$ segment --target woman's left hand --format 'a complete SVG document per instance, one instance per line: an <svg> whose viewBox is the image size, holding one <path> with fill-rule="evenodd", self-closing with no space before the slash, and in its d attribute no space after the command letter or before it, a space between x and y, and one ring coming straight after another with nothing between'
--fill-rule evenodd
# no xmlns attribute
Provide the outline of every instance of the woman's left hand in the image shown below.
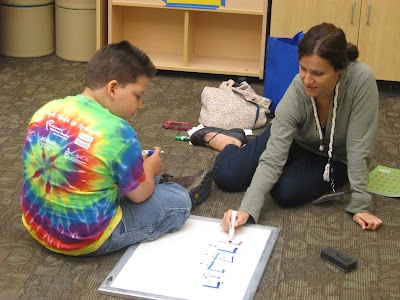
<svg viewBox="0 0 400 300"><path fill-rule="evenodd" d="M358 213L354 214L353 219L354 221L360 225L363 230L376 230L381 226L382 222L382 220L375 216L367 212L361 212L363 213Z"/></svg>

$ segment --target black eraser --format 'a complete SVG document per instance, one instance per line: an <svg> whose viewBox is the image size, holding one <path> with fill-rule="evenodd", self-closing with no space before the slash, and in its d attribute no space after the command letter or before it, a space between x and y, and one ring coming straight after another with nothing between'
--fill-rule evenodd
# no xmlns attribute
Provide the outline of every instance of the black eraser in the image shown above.
<svg viewBox="0 0 400 300"><path fill-rule="evenodd" d="M327 261L339 269L344 272L349 272L355 269L357 265L357 260L332 247L329 247L322 250L321 251L321 258L326 261Z"/></svg>

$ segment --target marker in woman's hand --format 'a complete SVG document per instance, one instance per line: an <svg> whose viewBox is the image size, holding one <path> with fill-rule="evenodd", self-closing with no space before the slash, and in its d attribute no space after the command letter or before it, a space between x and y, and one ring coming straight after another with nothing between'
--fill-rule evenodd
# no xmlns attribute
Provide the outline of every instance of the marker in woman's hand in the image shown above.
<svg viewBox="0 0 400 300"><path fill-rule="evenodd" d="M155 151L156 150L142 150L142 156L151 156ZM160 152L161 154L165 152L163 151Z"/></svg>
<svg viewBox="0 0 400 300"><path fill-rule="evenodd" d="M229 242L232 242L234 236L235 230L234 223L235 225L237 215L237 211L232 211L231 218L231 228L229 230Z"/></svg>

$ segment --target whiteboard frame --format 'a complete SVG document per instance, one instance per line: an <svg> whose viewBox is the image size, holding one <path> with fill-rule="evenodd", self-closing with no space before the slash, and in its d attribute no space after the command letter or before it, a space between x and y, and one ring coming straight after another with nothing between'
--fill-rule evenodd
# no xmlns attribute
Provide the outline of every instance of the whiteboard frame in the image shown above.
<svg viewBox="0 0 400 300"><path fill-rule="evenodd" d="M120 272L139 246L141 244L139 243L130 246L113 269L107 276L101 285L98 290L99 293L108 295L121 297L131 299L141 299L164 300L185 300L185 299L141 292L137 291L111 287L112 283L116 279ZM256 268L250 281L245 294L242 300L252 300L256 292L269 259L281 229L277 227L272 227L255 224L244 224L245 227L251 227L270 231L269 237L261 254ZM195 220L200 220L220 223L220 219L196 216L191 215L189 218Z"/></svg>

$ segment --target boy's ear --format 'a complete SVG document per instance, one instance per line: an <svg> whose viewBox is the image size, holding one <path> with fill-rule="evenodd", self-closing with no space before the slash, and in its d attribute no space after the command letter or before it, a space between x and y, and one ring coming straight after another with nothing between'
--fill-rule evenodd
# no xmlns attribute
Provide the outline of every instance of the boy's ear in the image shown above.
<svg viewBox="0 0 400 300"><path fill-rule="evenodd" d="M115 94L115 90L118 86L118 81L116 80L111 80L107 85L107 94L111 97L113 97Z"/></svg>

